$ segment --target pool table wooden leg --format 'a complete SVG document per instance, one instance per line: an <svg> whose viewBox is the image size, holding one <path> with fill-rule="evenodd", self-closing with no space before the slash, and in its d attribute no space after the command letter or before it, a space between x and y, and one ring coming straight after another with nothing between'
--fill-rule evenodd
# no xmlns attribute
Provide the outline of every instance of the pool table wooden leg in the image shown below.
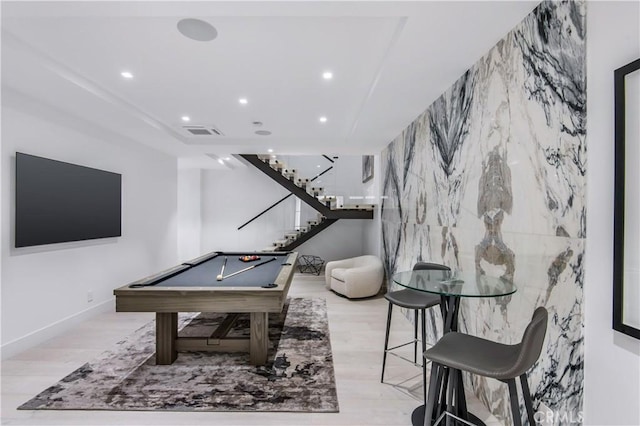
<svg viewBox="0 0 640 426"><path fill-rule="evenodd" d="M250 361L252 365L264 365L266 362L269 342L268 335L268 312L251 312L250 331Z"/></svg>
<svg viewBox="0 0 640 426"><path fill-rule="evenodd" d="M177 313L173 312L168 313L162 312L156 312L156 365L167 365L173 363L177 357L176 341L177 337Z"/></svg>

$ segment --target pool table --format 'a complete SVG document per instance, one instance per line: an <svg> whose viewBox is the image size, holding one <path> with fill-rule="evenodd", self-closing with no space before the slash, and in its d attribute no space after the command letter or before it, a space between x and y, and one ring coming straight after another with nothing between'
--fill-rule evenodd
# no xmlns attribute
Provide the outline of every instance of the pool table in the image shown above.
<svg viewBox="0 0 640 426"><path fill-rule="evenodd" d="M156 363L162 365L173 364L178 352L187 350L232 352L249 351L250 362L255 365L262 365L266 362L269 343L268 336L268 314L282 311L293 276L298 254L293 252L213 252L148 277L133 282L114 290L117 312L156 312ZM209 338L178 337L178 312L220 312L230 314ZM238 313L250 313L250 339L226 339L226 335L233 325ZM254 255L261 258L256 260L242 261L241 257ZM252 266L254 267L238 274L233 273ZM224 274L220 273L224 263Z"/></svg>

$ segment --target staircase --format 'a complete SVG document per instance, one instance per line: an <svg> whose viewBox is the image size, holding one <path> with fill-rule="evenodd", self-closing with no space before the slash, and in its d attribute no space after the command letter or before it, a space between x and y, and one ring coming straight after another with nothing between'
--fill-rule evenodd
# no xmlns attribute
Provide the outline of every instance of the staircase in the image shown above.
<svg viewBox="0 0 640 426"><path fill-rule="evenodd" d="M308 226L304 226L299 229L285 234L285 240L275 241L274 246L263 249L267 251L290 251L307 241L340 219L373 219L374 205L336 206L336 197L323 195L323 188L310 186L319 175L311 179L298 178L295 170L287 169L285 164L274 159L268 155L261 156L253 154L241 154L240 156L289 191L290 195L275 203L272 207L278 204L289 196L294 195L318 212L318 219L309 221ZM254 219L269 210L269 208L258 215ZM239 229L245 226L250 221L242 225Z"/></svg>

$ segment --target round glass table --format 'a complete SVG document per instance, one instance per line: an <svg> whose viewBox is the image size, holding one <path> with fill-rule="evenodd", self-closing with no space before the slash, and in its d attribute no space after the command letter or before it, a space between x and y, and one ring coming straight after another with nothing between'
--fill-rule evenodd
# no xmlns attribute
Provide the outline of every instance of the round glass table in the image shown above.
<svg viewBox="0 0 640 426"><path fill-rule="evenodd" d="M395 273L392 277L393 282L403 287L419 291L440 295L441 299L440 305L443 321L443 332L446 333L458 330L458 317L461 298L466 297L501 297L515 293L517 289L513 282L500 278L485 275L452 271L430 270L412 270ZM450 393L457 395L455 406L463 408L455 413L461 418L463 424L484 425L482 421L472 414L467 412L462 375L457 375L458 379L450 384L455 389L447 390L450 380L443 380L444 388L438 392L440 396L445 396ZM441 407L431 414L433 422L425 422L425 405L416 408L412 414L412 425L427 425L440 419L440 412L445 413L446 398L439 397L435 405Z"/></svg>
<svg viewBox="0 0 640 426"><path fill-rule="evenodd" d="M498 278L485 275L465 273L461 272L436 270L412 270L395 273L392 278L395 283L403 287L440 295L441 299L441 309L443 313L444 332L457 331L458 327L457 319L461 297L500 297L515 293L517 289L513 282Z"/></svg>

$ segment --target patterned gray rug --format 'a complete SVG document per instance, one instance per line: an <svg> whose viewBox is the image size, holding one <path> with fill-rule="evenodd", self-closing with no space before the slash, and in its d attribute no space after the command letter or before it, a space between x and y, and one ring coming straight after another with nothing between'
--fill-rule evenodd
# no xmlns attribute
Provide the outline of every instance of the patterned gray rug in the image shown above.
<svg viewBox="0 0 640 426"><path fill-rule="evenodd" d="M50 409L57 410L157 410L180 411L281 411L304 412L338 412L338 407L325 301L321 299L290 298L283 314L270 314L270 339L275 345L270 349L268 363L262 367L251 366L246 353L181 352L173 365L155 365L155 325L153 321L142 327L94 360L84 365L18 408L24 410ZM225 316L218 314L180 314L180 336L193 336L208 335ZM248 335L249 317L239 319L231 335Z"/></svg>

